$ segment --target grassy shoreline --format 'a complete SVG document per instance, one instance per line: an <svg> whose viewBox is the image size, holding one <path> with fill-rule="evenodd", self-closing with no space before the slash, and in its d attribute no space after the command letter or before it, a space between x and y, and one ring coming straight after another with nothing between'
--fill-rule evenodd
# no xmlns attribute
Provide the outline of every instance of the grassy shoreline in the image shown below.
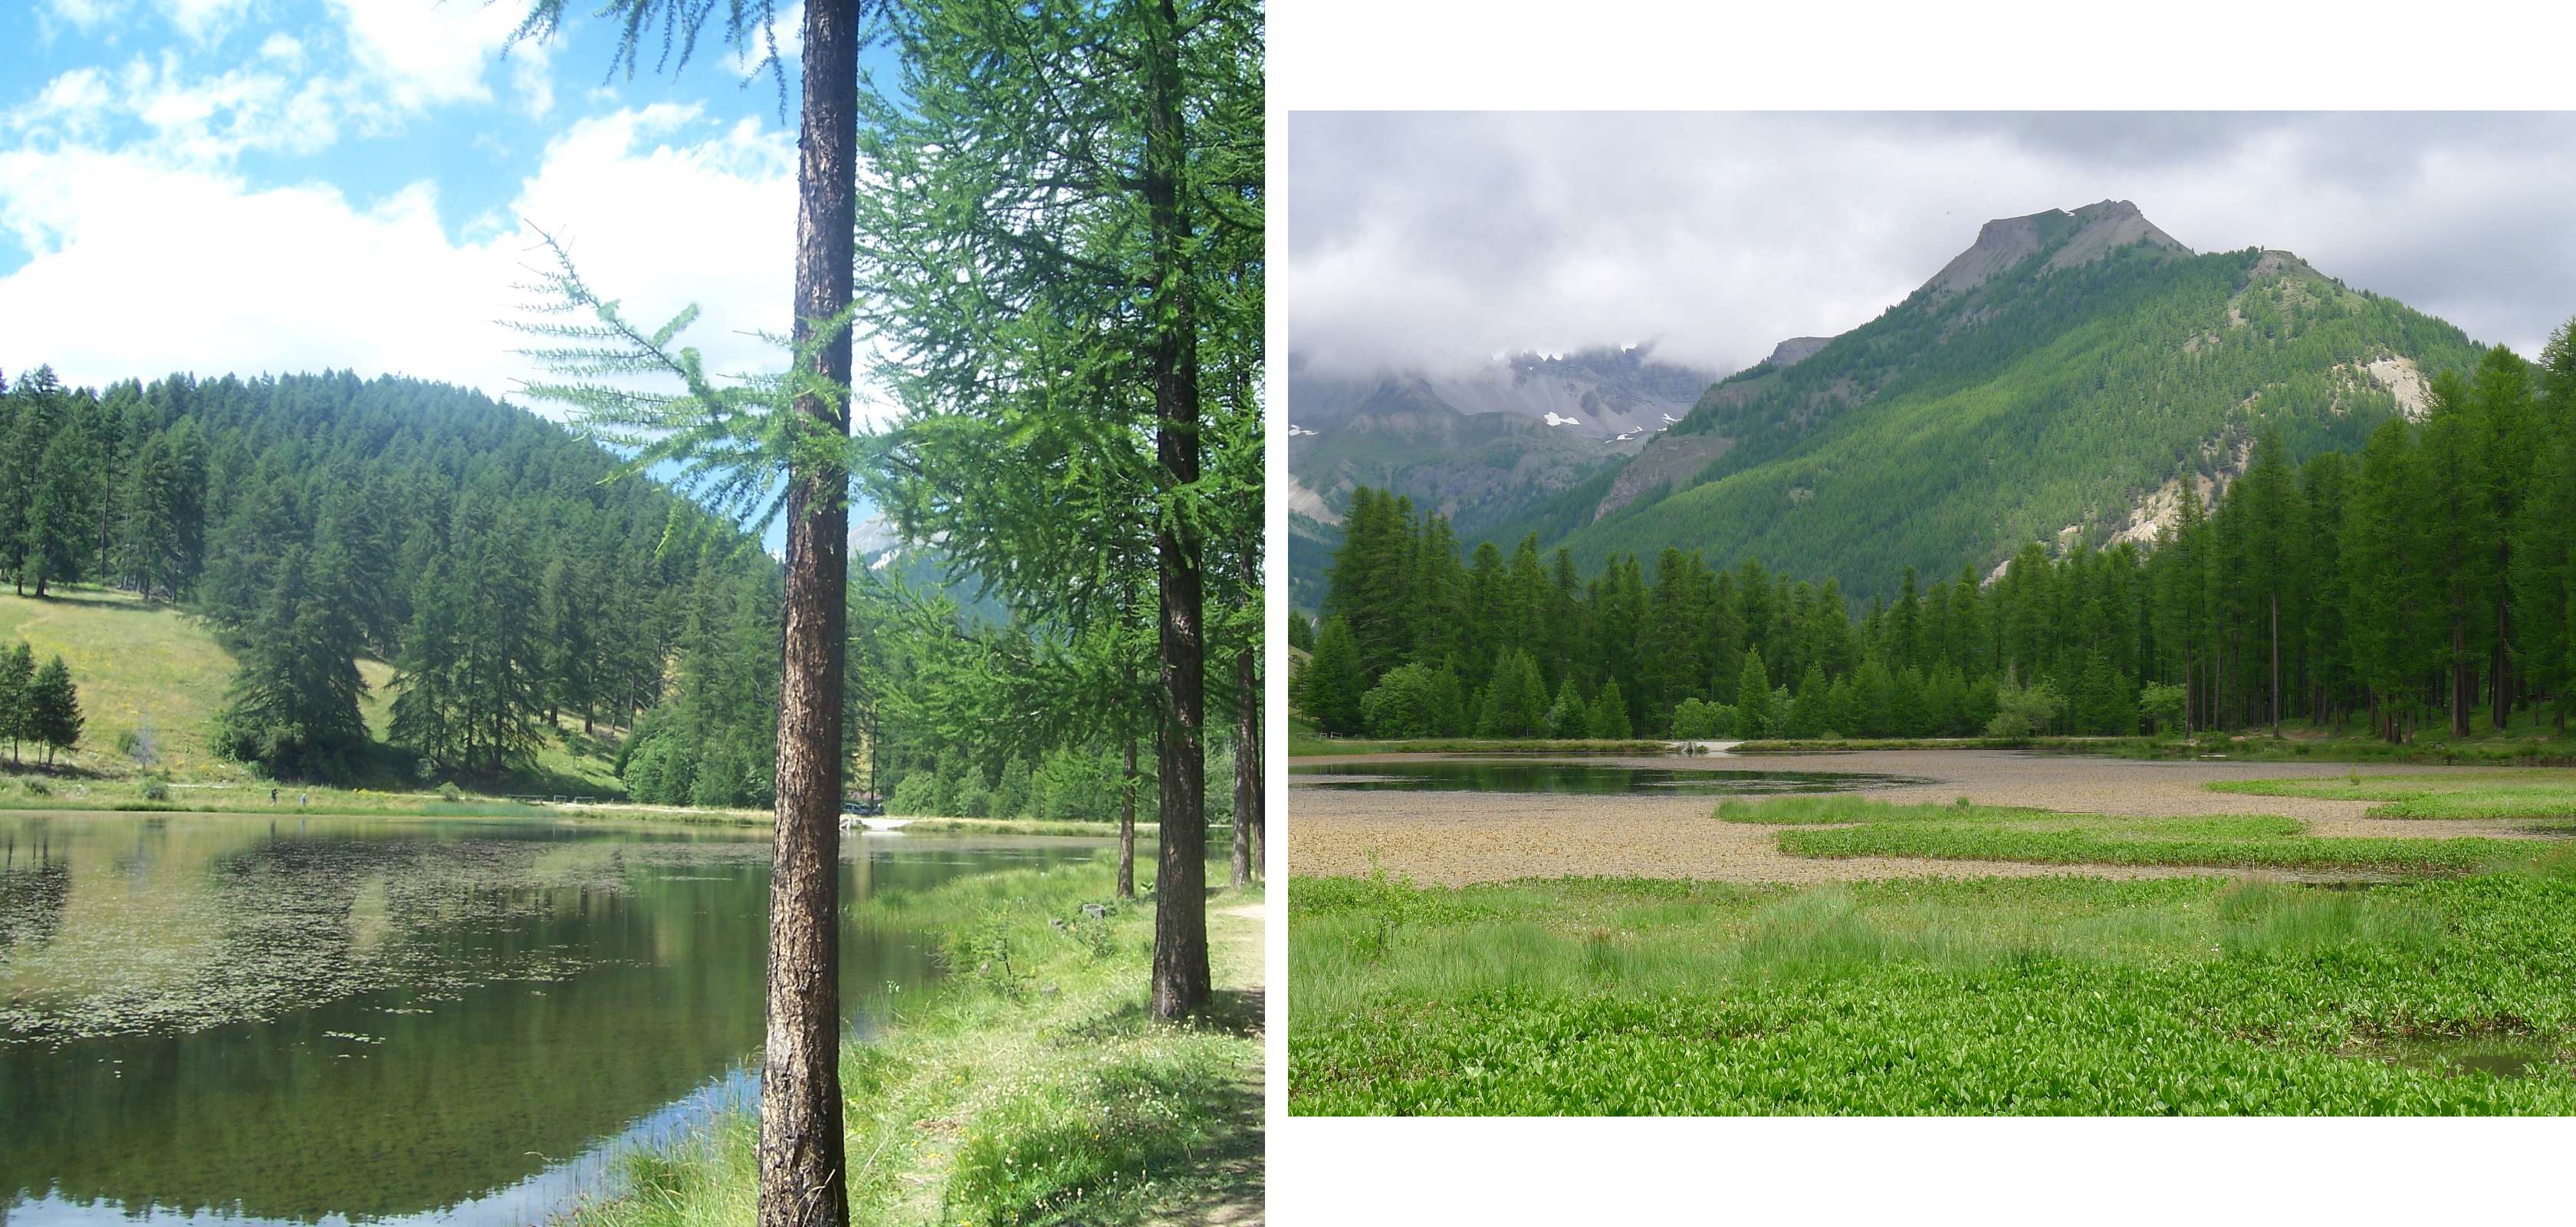
<svg viewBox="0 0 2576 1227"><path fill-rule="evenodd" d="M641 805L611 801L578 803L529 802L470 793L396 792L317 785L277 784L278 801L268 801L268 784L168 783L166 800L147 796L143 780L0 774L0 813L16 811L141 812L408 818L508 818L565 821L607 821L757 828L772 826L770 811ZM925 833L1115 837L1119 826L1114 820L1005 819L920 816L904 829ZM1149 842L1156 837L1157 823L1140 819L1137 838Z"/></svg>
<svg viewBox="0 0 2576 1227"><path fill-rule="evenodd" d="M1260 890L1213 892L1209 900L1216 1002L1207 1023L1178 1027L1152 1023L1144 1016L1152 924L1151 901L1115 901L1107 860L975 876L916 895L882 895L861 908L872 922L913 928L935 941L954 973L900 1013L891 1033L843 1050L853 1222L959 1223L1200 1221L1216 1206L1259 1206L1262 1195L1261 957L1258 924L1224 912L1261 904ZM668 1227L750 1221L756 1189L755 1127L746 1113L718 1122L697 1145L630 1155L622 1193L579 1205L565 1220L586 1227ZM1084 903L1107 905L1105 918L1086 918Z"/></svg>
<svg viewBox="0 0 2576 1227"><path fill-rule="evenodd" d="M2546 767L2576 767L2576 740L2530 735L2478 735L2454 741L2428 733L2412 744L2395 745L2373 737L2342 735L2205 735L2195 738L2131 736L2078 737L2060 736L1940 738L1899 737L1798 739L1758 738L1733 743L1732 754L1786 754L1905 750L2010 750L2043 753L2092 754L2144 759L2186 759L2257 762L2304 761ZM1291 760L1363 754L1491 754L1668 754L1677 743L1670 740L1413 739L1385 740L1326 738L1301 728L1291 730Z"/></svg>

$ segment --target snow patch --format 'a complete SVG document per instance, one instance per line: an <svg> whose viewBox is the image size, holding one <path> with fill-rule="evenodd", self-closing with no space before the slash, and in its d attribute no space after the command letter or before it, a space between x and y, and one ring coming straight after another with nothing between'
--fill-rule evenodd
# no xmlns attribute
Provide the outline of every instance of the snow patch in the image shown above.
<svg viewBox="0 0 2576 1227"><path fill-rule="evenodd" d="M1305 436L1316 436L1320 432L1301 428L1292 422L1287 425L1287 435L1291 438Z"/></svg>
<svg viewBox="0 0 2576 1227"><path fill-rule="evenodd" d="M1562 416L1552 411L1547 411L1543 419L1546 425L1553 427L1580 425L1580 418Z"/></svg>

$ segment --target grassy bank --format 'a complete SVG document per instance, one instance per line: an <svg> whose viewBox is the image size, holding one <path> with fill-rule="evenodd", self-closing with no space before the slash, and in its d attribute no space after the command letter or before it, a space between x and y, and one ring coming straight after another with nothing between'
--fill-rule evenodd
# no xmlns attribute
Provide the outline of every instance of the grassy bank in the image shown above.
<svg viewBox="0 0 2576 1227"><path fill-rule="evenodd" d="M968 877L915 896L881 896L864 906L870 922L920 930L936 943L955 972L939 987L901 1011L893 1033L843 1052L853 1221L946 1224L1198 1222L1262 1204L1261 956L1258 922L1224 913L1261 903L1261 894L1219 891L1209 899L1217 1007L1203 1026L1158 1026L1144 1017L1153 905L1115 903L1106 859L1083 865ZM755 1131L749 1118L733 1118L713 1131L703 1149L633 1156L625 1196L581 1207L572 1220L604 1227L672 1227L750 1222L756 1188ZM1106 919L1086 919L1083 903L1110 904Z"/></svg>
<svg viewBox="0 0 2576 1227"><path fill-rule="evenodd" d="M1641 880L1571 880L1454 888L1302 877L1291 884L1290 1108L1297 1114L1804 1113L2576 1113L2576 1080L2563 1065L2520 1079L2439 1068L2446 1054L2523 1053L2544 1060L2576 1056L2576 867L2563 857L2528 869L2345 891L2195 878L2118 882L2074 878L1895 881L1803 890Z"/></svg>
<svg viewBox="0 0 2576 1227"><path fill-rule="evenodd" d="M2367 810L2369 816L2416 819L2576 819L2576 771L2540 769L2515 778L2467 783L2451 776L2361 776L2214 782L2205 787L2223 793L2381 802Z"/></svg>
<svg viewBox="0 0 2576 1227"><path fill-rule="evenodd" d="M438 792L397 792L318 785L277 784L278 799L270 801L270 783L166 783L158 791L139 779L93 779L28 773L0 776L0 810L141 811L268 814L300 813L393 817L597 820L756 828L770 828L774 816L766 810L655 806L609 802L578 804L531 803L464 793L451 797ZM922 833L1115 837L1116 821L919 817L904 829ZM1158 835L1155 822L1139 821L1138 838L1149 843ZM1225 837L1226 827L1211 827L1211 838Z"/></svg>
<svg viewBox="0 0 2576 1227"><path fill-rule="evenodd" d="M2469 872L2520 858L2531 852L2527 841L2480 838L2354 838L2313 836L2301 820L2269 814L2175 818L2096 815L1964 804L1898 804L1834 796L1721 802L1715 817L1724 822L1788 825L1778 838L1781 849L1796 855L1823 857L1887 856L1955 860L1997 860L2052 864L2091 864L2448 873Z"/></svg>

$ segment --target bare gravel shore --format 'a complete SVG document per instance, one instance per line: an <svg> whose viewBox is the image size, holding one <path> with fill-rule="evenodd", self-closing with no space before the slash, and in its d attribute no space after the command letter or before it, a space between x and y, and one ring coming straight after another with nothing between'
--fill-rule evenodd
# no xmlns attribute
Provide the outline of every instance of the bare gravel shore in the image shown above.
<svg viewBox="0 0 2576 1227"><path fill-rule="evenodd" d="M1806 883L1926 876L2085 876L2126 879L2209 874L2297 879L2236 869L2060 865L1897 858L1816 859L1787 856L1776 848L1777 827L1718 822L1709 816L1719 798L1452 792L1349 791L1296 786L1292 777L1287 817L1292 874L1360 875L1379 868L1420 881L1447 885L1573 875ZM2202 786L2216 780L2425 773L2501 774L2502 768L2139 760L1983 750L1900 750L1825 753L1581 759L1589 763L1674 769L1827 771L1916 777L1930 783L1868 790L1863 796L1898 802L1951 801L2145 817L2264 813L2300 818L2321 836L2525 837L2519 824L2470 820L2410 821L2365 818L2370 803L2215 793ZM1296 759L1296 766L1416 760L1414 755Z"/></svg>

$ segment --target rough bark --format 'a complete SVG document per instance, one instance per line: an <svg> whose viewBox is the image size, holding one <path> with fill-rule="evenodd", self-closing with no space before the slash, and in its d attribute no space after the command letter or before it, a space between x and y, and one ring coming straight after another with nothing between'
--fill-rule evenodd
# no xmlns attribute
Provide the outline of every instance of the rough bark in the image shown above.
<svg viewBox="0 0 2576 1227"><path fill-rule="evenodd" d="M1156 545L1159 587L1158 652L1163 701L1157 746L1160 802L1155 940L1151 976L1151 1016L1172 1021L1201 1009L1210 991L1205 913L1203 701L1204 671L1202 542L1196 525L1168 511L1157 518ZM1146 96L1146 163L1142 186L1147 209L1153 263L1151 300L1156 319L1148 357L1157 416L1157 454L1167 497L1199 478L1198 367L1190 274L1185 260L1191 232L1183 201L1184 143L1178 19L1173 0L1159 0L1146 7L1143 83Z"/></svg>
<svg viewBox="0 0 2576 1227"><path fill-rule="evenodd" d="M806 456L790 467L766 1038L761 1099L757 1220L761 1227L844 1227L848 1220L839 1057L839 849L847 566L847 477L837 461ZM858 0L807 0L803 38L795 334L800 343L846 310L851 300L855 216L855 104ZM805 427L835 444L848 430L846 408L811 394L798 396L792 410L813 420ZM845 332L814 354L815 367L827 380L847 384L851 349Z"/></svg>

